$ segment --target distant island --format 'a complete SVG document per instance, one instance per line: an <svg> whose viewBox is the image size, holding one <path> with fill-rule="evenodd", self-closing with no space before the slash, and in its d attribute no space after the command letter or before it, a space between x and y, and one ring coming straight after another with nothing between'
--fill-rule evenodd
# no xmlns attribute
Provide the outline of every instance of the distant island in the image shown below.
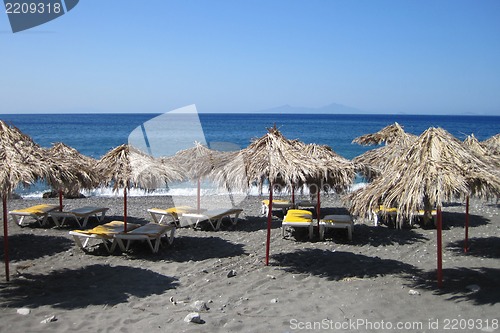
<svg viewBox="0 0 500 333"><path fill-rule="evenodd" d="M252 113L260 113L283 114L368 114L372 113L352 107L336 103L332 103L325 106L317 108L307 107L299 107L288 105L284 105L273 108L263 110L259 110Z"/></svg>

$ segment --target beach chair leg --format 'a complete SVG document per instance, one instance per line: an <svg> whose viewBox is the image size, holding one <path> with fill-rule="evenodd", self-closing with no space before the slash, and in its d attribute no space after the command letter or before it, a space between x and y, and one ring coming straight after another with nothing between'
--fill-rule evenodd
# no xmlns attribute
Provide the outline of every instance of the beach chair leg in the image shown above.
<svg viewBox="0 0 500 333"><path fill-rule="evenodd" d="M326 229L325 225L320 225L319 234L320 240L324 240L325 229Z"/></svg>
<svg viewBox="0 0 500 333"><path fill-rule="evenodd" d="M107 211L104 211L102 212L100 218L97 214L96 216L98 220L98 222L102 222L104 219L106 212Z"/></svg>
<svg viewBox="0 0 500 333"><path fill-rule="evenodd" d="M374 226L378 226L379 219L378 214L374 213L373 214Z"/></svg>
<svg viewBox="0 0 500 333"><path fill-rule="evenodd" d="M24 216L22 216L19 220L16 215L11 215L12 218L14 222L20 226L21 226L24 218Z"/></svg>
<svg viewBox="0 0 500 333"><path fill-rule="evenodd" d="M171 244L173 243L175 235L176 229L177 228L173 227L170 232L169 236L167 238L168 243Z"/></svg>
<svg viewBox="0 0 500 333"><path fill-rule="evenodd" d="M352 237L353 231L352 233L353 226L351 225L350 224L347 228L348 233L348 237L349 241L352 241Z"/></svg>
<svg viewBox="0 0 500 333"><path fill-rule="evenodd" d="M80 239L81 238L75 235L73 235L74 240L76 245L82 249L83 249L85 248L84 243L83 245ZM85 246L88 240L87 238L87 240L85 243Z"/></svg>
<svg viewBox="0 0 500 333"><path fill-rule="evenodd" d="M309 239L311 240L313 239L314 229L313 225L311 224L309 227Z"/></svg>

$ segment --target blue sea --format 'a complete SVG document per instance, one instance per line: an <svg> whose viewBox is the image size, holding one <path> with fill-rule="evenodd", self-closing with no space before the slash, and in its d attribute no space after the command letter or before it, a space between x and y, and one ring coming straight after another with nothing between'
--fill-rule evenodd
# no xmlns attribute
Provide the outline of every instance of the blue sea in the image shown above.
<svg viewBox="0 0 500 333"><path fill-rule="evenodd" d="M361 135L375 132L388 125L397 122L404 127L405 131L418 135L431 126L444 128L461 140L472 133L480 140L484 140L500 132L500 116L453 116L431 115L365 115L303 114L198 114L206 142L229 142L240 148L246 147L252 139L260 137L266 133L266 128L276 125L288 139L299 139L306 143L326 144L339 154L350 159L372 148L350 143L353 139ZM129 134L144 123L160 115L157 114L7 114L0 115L1 119L15 126L33 138L35 142L44 147L50 147L52 143L62 142L77 149L82 153L95 158L99 158L112 148L128 142ZM41 192L39 185L26 190L18 189L24 196Z"/></svg>

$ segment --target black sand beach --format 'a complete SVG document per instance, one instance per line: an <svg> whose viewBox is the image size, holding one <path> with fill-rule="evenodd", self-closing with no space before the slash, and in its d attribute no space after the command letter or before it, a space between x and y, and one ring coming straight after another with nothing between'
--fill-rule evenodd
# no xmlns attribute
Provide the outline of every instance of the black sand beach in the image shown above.
<svg viewBox="0 0 500 333"><path fill-rule="evenodd" d="M457 327L458 331L477 332L499 332L500 294L498 283L500 276L500 210L497 202L471 201L470 240L471 249L467 255L462 252L465 207L460 203L450 203L444 207L443 255L444 287L438 290L436 282L436 230L431 228L392 229L384 225L375 227L370 220L356 219L353 241L348 241L345 231L337 230L327 234L326 241L310 240L301 232L282 239L278 211L272 225L270 266L264 266L266 230L266 219L260 215L260 197L250 197L240 204L244 211L236 227L226 222L221 231L178 229L172 246L164 242L158 254L153 254L145 243L135 242L129 253L116 252L110 256L101 245L86 253L77 247L68 232L77 226L72 224L63 228L39 227L36 223L22 228L9 221L9 240L11 263L11 282L6 282L3 267L0 274L0 330L24 332L47 331L55 332L78 331L136 332L140 331L165 332L300 332L311 331L366 332L404 331L415 332L440 332ZM166 197L130 197L128 203L129 222L146 223L151 221L147 208L168 206ZM95 197L65 200L66 209L89 205L110 207L105 221L120 220L123 215L123 200L118 196L114 198ZM9 211L39 203L57 203L57 199L9 200ZM323 198L324 212L341 209L342 204L336 196ZM183 322L190 312L199 312L203 324ZM209 309L198 311L193 308L194 301L203 301ZM204 203L217 204L218 197L203 197ZM16 313L21 308L31 309L26 316ZM47 323L40 322L52 316L57 320ZM92 219L88 227L96 226Z"/></svg>

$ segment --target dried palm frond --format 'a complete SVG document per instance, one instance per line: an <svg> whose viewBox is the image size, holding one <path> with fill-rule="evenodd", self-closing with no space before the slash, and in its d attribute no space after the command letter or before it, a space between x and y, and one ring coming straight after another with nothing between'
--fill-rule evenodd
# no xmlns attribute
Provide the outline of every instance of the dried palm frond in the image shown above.
<svg viewBox="0 0 500 333"><path fill-rule="evenodd" d="M376 133L368 134L356 138L351 142L356 143L363 145L378 145L384 142L387 144L397 141L397 142L406 141L410 141L415 140L416 136L412 134L406 133L400 125L396 122L393 124L385 127Z"/></svg>
<svg viewBox="0 0 500 333"><path fill-rule="evenodd" d="M186 170L189 177L193 180L203 177L209 174L212 170L214 166L215 161L222 152L210 149L206 146L196 141L194 147L179 151L169 159L175 162Z"/></svg>
<svg viewBox="0 0 500 333"><path fill-rule="evenodd" d="M152 189L160 187L169 182L183 179L184 171L180 167L173 163L168 163L168 160L161 161L152 157L129 145L124 144L113 149L103 156L97 163L96 168L108 184L112 183L114 191L123 188L136 187L146 189Z"/></svg>
<svg viewBox="0 0 500 333"><path fill-rule="evenodd" d="M334 183L337 188L345 188L351 184L355 174L353 164L341 158L328 148L319 146L308 146L297 141L286 139L277 128L268 128L268 132L260 138L253 140L249 146L237 152L227 153L220 156L215 160L214 167L211 177L221 184L229 184L240 189L246 189L254 183L260 187L266 178L270 183L286 185L297 184L319 183L322 179L330 183Z"/></svg>
<svg viewBox="0 0 500 333"><path fill-rule="evenodd" d="M19 184L27 186L35 182L36 180L44 178L51 174L51 168L50 164L46 163L48 159L43 149L39 146L28 136L24 134L14 126L10 126L0 120L0 191L3 196L7 195Z"/></svg>
<svg viewBox="0 0 500 333"><path fill-rule="evenodd" d="M497 157L500 156L500 133L491 137L486 140L481 142L481 144L484 148L488 150L489 154L497 156Z"/></svg>
<svg viewBox="0 0 500 333"><path fill-rule="evenodd" d="M99 174L95 171L96 160L82 154L77 150L62 143L57 143L47 150L47 151L52 160L56 164L58 173L51 174L47 179L48 184L55 188L65 190L69 192L77 192L81 189L91 189L97 187L102 181Z"/></svg>
<svg viewBox="0 0 500 333"><path fill-rule="evenodd" d="M365 215L374 207L380 204L389 207L398 207L400 215L407 218L411 217L416 210L423 208L429 209L433 206L441 206L444 201L463 195L475 195L479 196L498 195L500 191L500 180L495 174L491 173L485 163L472 154L462 145L460 141L441 128L429 128L407 149L400 155L389 161L381 176L365 187L345 197L351 204L351 208L354 213Z"/></svg>

